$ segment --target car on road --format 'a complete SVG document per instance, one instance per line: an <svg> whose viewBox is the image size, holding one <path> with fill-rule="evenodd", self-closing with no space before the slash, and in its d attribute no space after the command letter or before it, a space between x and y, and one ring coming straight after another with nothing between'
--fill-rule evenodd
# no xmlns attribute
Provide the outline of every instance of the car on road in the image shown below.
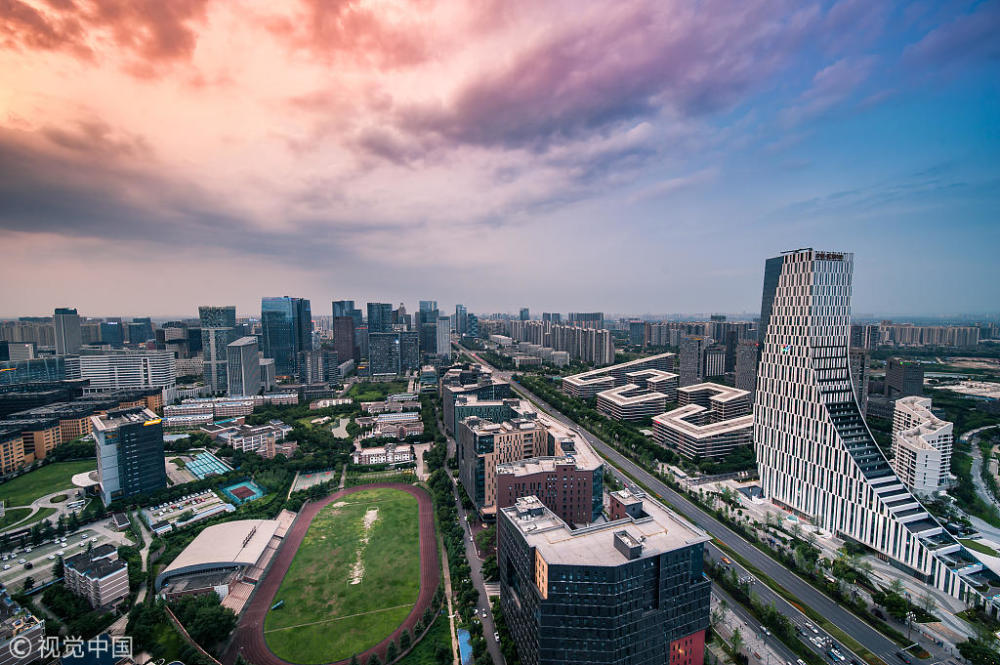
<svg viewBox="0 0 1000 665"><path fill-rule="evenodd" d="M47 556L48 560L55 560L55 555L51 554Z"/></svg>
<svg viewBox="0 0 1000 665"><path fill-rule="evenodd" d="M500 637L498 632L494 632L494 640L499 643Z"/></svg>
<svg viewBox="0 0 1000 665"><path fill-rule="evenodd" d="M9 564L4 564L3 569L4 570L9 570L11 567L11 565Z"/></svg>
<svg viewBox="0 0 1000 665"><path fill-rule="evenodd" d="M25 569L30 570L34 567L34 564L33 563L29 561L30 562L25 563L24 566Z"/></svg>
<svg viewBox="0 0 1000 665"><path fill-rule="evenodd" d="M22 564L26 563L26 559L22 558L20 559L19 559L18 563Z"/></svg>
<svg viewBox="0 0 1000 665"><path fill-rule="evenodd" d="M482 609L481 612L481 614L482 618L486 618L487 614L487 613L486 609Z"/></svg>
<svg viewBox="0 0 1000 665"><path fill-rule="evenodd" d="M727 565L731 565L732 561L726 556L722 556L721 559L722 563L726 564Z"/></svg>
<svg viewBox="0 0 1000 665"><path fill-rule="evenodd" d="M900 660L908 665L912 665L912 660L910 656L903 651L896 651L896 655Z"/></svg>
<svg viewBox="0 0 1000 665"><path fill-rule="evenodd" d="M63 556L64 554L64 550L60 550L56 552L57 556Z"/></svg>

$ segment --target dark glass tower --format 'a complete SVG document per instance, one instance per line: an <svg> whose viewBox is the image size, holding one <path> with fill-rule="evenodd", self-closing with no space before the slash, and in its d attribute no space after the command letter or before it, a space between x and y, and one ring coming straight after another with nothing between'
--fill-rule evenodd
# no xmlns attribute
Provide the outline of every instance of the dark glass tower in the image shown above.
<svg viewBox="0 0 1000 665"><path fill-rule="evenodd" d="M262 298L261 316L263 335L263 351L265 358L274 358L276 374L284 376L292 376L296 374L298 353L312 349L312 325L310 300L285 296Z"/></svg>

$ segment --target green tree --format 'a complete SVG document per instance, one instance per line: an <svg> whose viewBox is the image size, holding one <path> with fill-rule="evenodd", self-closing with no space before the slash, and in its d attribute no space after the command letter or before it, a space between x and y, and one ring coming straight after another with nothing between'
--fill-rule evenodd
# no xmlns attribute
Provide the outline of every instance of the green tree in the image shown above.
<svg viewBox="0 0 1000 665"><path fill-rule="evenodd" d="M409 630L404 629L400 637L399 641L401 650L405 651L411 646L412 642L411 636Z"/></svg>
<svg viewBox="0 0 1000 665"><path fill-rule="evenodd" d="M376 654L372 654L369 658L367 662L367 665L381 665L381 661L380 660Z"/></svg>
<svg viewBox="0 0 1000 665"><path fill-rule="evenodd" d="M730 642L734 654L739 654L743 648L744 642L739 628L736 628L733 632Z"/></svg>
<svg viewBox="0 0 1000 665"><path fill-rule="evenodd" d="M360 665L358 659L357 654L355 654L351 656L350 665Z"/></svg>
<svg viewBox="0 0 1000 665"><path fill-rule="evenodd" d="M393 662L398 656L398 649L395 642L391 641L388 646L386 652L386 662L389 663Z"/></svg>
<svg viewBox="0 0 1000 665"><path fill-rule="evenodd" d="M33 588L35 584L35 580L30 575L24 579L23 584L23 588L25 592L29 591Z"/></svg>

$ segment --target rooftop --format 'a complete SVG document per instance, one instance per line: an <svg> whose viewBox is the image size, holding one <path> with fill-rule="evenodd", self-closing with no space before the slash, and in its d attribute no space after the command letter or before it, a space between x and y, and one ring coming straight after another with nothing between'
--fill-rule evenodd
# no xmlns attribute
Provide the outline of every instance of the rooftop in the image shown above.
<svg viewBox="0 0 1000 665"><path fill-rule="evenodd" d="M516 505L500 510L521 533L529 546L534 547L548 565L597 566L616 566L627 562L629 558L613 545L616 537L642 547L641 557L651 557L710 540L706 533L682 520L656 501L642 496L644 515L638 518L628 517L573 530L534 496L518 498Z"/></svg>
<svg viewBox="0 0 1000 665"><path fill-rule="evenodd" d="M158 587L164 578L186 572L201 571L231 565L253 566L260 559L280 523L276 520L239 520L209 526L202 530L188 546L158 575Z"/></svg>
<svg viewBox="0 0 1000 665"><path fill-rule="evenodd" d="M663 393L656 391L651 391L632 383L629 383L622 386L603 391L598 393L597 397L607 400L617 405L623 406L666 400L667 396Z"/></svg>
<svg viewBox="0 0 1000 665"><path fill-rule="evenodd" d="M148 424L153 425L161 422L160 417L147 408L137 408L132 408L117 410L113 410L104 415L96 415L91 417L91 421L95 429L99 431L112 431L118 429L121 425L136 424Z"/></svg>
<svg viewBox="0 0 1000 665"><path fill-rule="evenodd" d="M749 399L749 391L743 390L721 384L710 382L703 382L705 383L696 384L678 388L678 393L690 393L692 394L707 391L713 393L710 397L711 400L723 403L739 399Z"/></svg>
<svg viewBox="0 0 1000 665"><path fill-rule="evenodd" d="M698 439L711 437L745 429L752 429L754 420L752 414L717 422L700 425L690 422L689 419L701 414L711 411L698 404L689 404L653 417L653 422Z"/></svg>

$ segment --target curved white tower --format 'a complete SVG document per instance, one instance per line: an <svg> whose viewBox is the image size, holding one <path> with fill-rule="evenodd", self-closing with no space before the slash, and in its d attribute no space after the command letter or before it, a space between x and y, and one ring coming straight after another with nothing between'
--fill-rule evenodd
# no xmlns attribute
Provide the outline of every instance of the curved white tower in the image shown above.
<svg viewBox="0 0 1000 665"><path fill-rule="evenodd" d="M894 566L959 598L981 603L976 587L983 589L988 571L939 525L900 481L877 446L859 410L852 387L848 352L853 254L806 249L787 252L766 262L760 320L761 353L754 407L754 437L763 494L778 505L843 538L859 542L887 556Z"/></svg>

